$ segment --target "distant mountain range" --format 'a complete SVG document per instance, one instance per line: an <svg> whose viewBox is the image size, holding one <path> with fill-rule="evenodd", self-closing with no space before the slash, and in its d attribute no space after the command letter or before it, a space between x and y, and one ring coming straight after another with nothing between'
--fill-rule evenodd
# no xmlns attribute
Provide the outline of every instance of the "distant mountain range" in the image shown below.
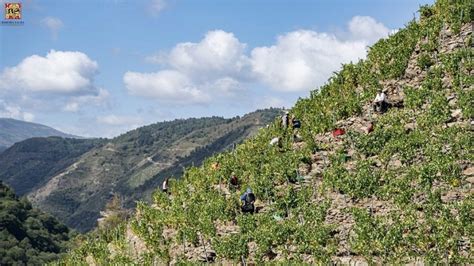
<svg viewBox="0 0 474 266"><path fill-rule="evenodd" d="M28 122L7 118L0 118L0 152L6 149L15 143L29 138L36 137L43 137L56 136L68 138L79 138L76 136L70 135L62 132L50 127L44 125Z"/></svg>
<svg viewBox="0 0 474 266"><path fill-rule="evenodd" d="M158 123L136 129L112 139L65 139L56 137L34 138L17 143L0 155L0 179L15 189L19 195L27 195L34 205L56 217L67 225L84 232L94 228L101 211L114 194L120 196L124 201L126 207L132 208L137 200L149 200L152 192L160 186L165 178L170 176L179 177L185 167L200 164L207 157L230 148L256 133L258 129L273 121L281 113L281 109L268 109L257 111L244 116L227 119L221 117L191 118Z"/></svg>

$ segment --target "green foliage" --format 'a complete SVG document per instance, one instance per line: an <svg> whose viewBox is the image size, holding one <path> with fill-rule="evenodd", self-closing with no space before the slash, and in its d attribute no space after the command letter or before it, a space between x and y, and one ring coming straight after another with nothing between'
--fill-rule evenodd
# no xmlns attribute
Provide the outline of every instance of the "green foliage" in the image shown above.
<svg viewBox="0 0 474 266"><path fill-rule="evenodd" d="M420 18L421 20L430 18L433 14L434 12L433 7L432 7L429 5L422 5L424 6L420 6L419 12L421 17Z"/></svg>
<svg viewBox="0 0 474 266"><path fill-rule="evenodd" d="M405 106L412 109L416 109L421 107L425 102L427 97L429 96L428 91L426 88L422 87L416 89L411 87L404 87L404 92L406 96L405 101Z"/></svg>
<svg viewBox="0 0 474 266"><path fill-rule="evenodd" d="M249 240L244 238L238 234L233 234L226 237L221 238L217 238L215 241L216 251L222 258L226 258L231 259L235 261L239 261L243 257L248 257L248 248L247 244Z"/></svg>
<svg viewBox="0 0 474 266"><path fill-rule="evenodd" d="M387 39L382 39L371 47L368 55L368 59L372 66L373 70L380 74L382 79L395 78L400 77L404 72L407 66L409 58L413 51L418 40L420 32L420 25L412 20L407 26L407 27L399 31Z"/></svg>
<svg viewBox="0 0 474 266"><path fill-rule="evenodd" d="M5 185L0 180L0 265L15 265L19 264L38 265L57 260L64 254L69 246L70 232L68 228L52 217L32 208L31 204L24 198L18 198L10 188Z"/></svg>
<svg viewBox="0 0 474 266"><path fill-rule="evenodd" d="M351 173L346 170L341 162L332 161L333 166L329 170L325 172L323 177L325 184L329 186L343 194L348 194L353 197L364 198L374 194L380 185L380 174L373 165L373 162L369 161L358 161L355 172Z"/></svg>
<svg viewBox="0 0 474 266"><path fill-rule="evenodd" d="M434 63L431 58L429 54L425 53L424 53L420 55L418 59L418 66L423 69L428 69Z"/></svg>
<svg viewBox="0 0 474 266"><path fill-rule="evenodd" d="M465 24L471 22L471 13L472 3L468 0L459 0L455 1L445 0L439 0L435 3L434 7L437 13L441 20L445 22L453 29L454 33L459 33L461 26Z"/></svg>
<svg viewBox="0 0 474 266"><path fill-rule="evenodd" d="M472 119L474 118L474 90L465 90L467 91L462 91L459 96L459 106L461 106L463 114L463 116L467 118Z"/></svg>

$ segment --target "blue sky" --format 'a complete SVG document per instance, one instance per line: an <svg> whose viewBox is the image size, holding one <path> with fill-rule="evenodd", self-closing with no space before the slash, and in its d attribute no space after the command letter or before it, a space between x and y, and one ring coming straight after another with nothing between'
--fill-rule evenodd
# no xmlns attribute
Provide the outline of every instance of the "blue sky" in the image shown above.
<svg viewBox="0 0 474 266"><path fill-rule="evenodd" d="M0 26L0 117L10 117L49 125L69 133L90 137L112 137L139 126L170 119L216 115L228 117L245 114L258 108L292 106L298 97L305 97L311 89L319 88L341 64L364 58L367 46L388 35L412 19L419 6L434 1L412 0L367 0L355 1L329 0L313 1L291 0L244 0L240 1L130 0L23 0L23 26Z"/></svg>

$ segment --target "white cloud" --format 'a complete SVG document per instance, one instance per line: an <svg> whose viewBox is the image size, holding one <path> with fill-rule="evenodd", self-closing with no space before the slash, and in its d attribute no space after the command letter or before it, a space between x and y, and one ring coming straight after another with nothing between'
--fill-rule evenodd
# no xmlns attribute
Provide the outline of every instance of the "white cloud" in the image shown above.
<svg viewBox="0 0 474 266"><path fill-rule="evenodd" d="M143 123L144 121L140 117L130 116L119 116L115 115L111 114L113 115L101 116L97 117L97 121L98 123L102 123L111 126L126 126L135 127Z"/></svg>
<svg viewBox="0 0 474 266"><path fill-rule="evenodd" d="M4 117L23 120L29 122L33 121L35 116L32 113L24 111L20 106L5 103L3 100L0 100L0 117Z"/></svg>
<svg viewBox="0 0 474 266"><path fill-rule="evenodd" d="M251 54L252 67L255 74L257 74L259 79L276 90L283 91L298 91L314 89L322 84L328 79L332 72L338 69L342 63L347 63L353 60L364 57L366 52L366 42L362 41L343 41L336 38L335 35L305 30L299 30L279 36L275 45L268 47L258 47L254 49Z"/></svg>
<svg viewBox="0 0 474 266"><path fill-rule="evenodd" d="M368 43L372 43L383 37L387 36L391 31L381 23L377 21L371 17L367 16L354 16L348 24L349 30L353 38L358 40L362 40Z"/></svg>
<svg viewBox="0 0 474 266"><path fill-rule="evenodd" d="M170 66L184 74L195 79L207 80L224 76L242 76L248 68L248 59L244 54L246 45L242 43L231 33L220 30L213 31L209 31L199 43L181 43L175 46L168 55L167 61Z"/></svg>
<svg viewBox="0 0 474 266"><path fill-rule="evenodd" d="M100 106L106 103L110 97L110 93L106 89L100 88L97 93L97 95L83 95L75 97L72 98L63 108L64 111L71 112L77 112L82 106L86 105L90 106L91 105Z"/></svg>
<svg viewBox="0 0 474 266"><path fill-rule="evenodd" d="M167 5L165 0L152 0L150 3L149 7L149 11L154 15L158 15L166 6Z"/></svg>
<svg viewBox="0 0 474 266"><path fill-rule="evenodd" d="M59 18L51 17L48 16L48 17L43 18L41 21L41 25L42 25L48 29L51 32L53 39L57 39L59 31L63 28L64 24L63 23Z"/></svg>
<svg viewBox="0 0 474 266"><path fill-rule="evenodd" d="M248 80L251 73L249 61L245 53L246 45L240 42L233 34L220 30L207 32L202 40L196 43L189 42L177 44L169 53L162 52L145 58L146 61L163 65L168 68L159 72L149 73L126 72L123 79L129 93L135 95L154 98L161 101L169 101L183 103L208 103L214 98L235 96L235 93L244 91L240 81Z"/></svg>
<svg viewBox="0 0 474 266"><path fill-rule="evenodd" d="M177 103L203 103L208 102L209 96L194 86L187 76L177 71L169 70L166 70L153 73L126 72L123 78L123 80L127 89L130 94L140 96L153 98L164 101L169 101Z"/></svg>
<svg viewBox="0 0 474 266"><path fill-rule="evenodd" d="M85 54L80 52L62 51L56 51L52 50L45 56L34 55L24 58L17 66L7 67L0 71L0 105L0 115L26 120L30 120L34 118L33 113L57 113L58 111L77 112L86 106L91 107L102 107L108 105L110 98L110 93L106 90L95 86L94 79L98 71L98 64L92 60Z"/></svg>
<svg viewBox="0 0 474 266"><path fill-rule="evenodd" d="M277 37L277 44L267 47L258 47L252 50L251 57L253 72L257 75L259 79L272 88L279 91L301 91L314 89L325 83L332 73L340 68L341 64L365 58L366 54L366 47L379 39L388 35L390 30L382 24L367 16L354 16L348 24L350 38L345 39L337 37L334 33L322 33L309 30L300 30L291 32Z"/></svg>
<svg viewBox="0 0 474 266"><path fill-rule="evenodd" d="M213 83L209 84L208 85L209 90L211 90L215 91L218 95L227 96L234 96L239 93L243 93L245 90L245 88L243 88L241 83L235 79L228 77L224 77L214 81Z"/></svg>
<svg viewBox="0 0 474 266"><path fill-rule="evenodd" d="M356 16L351 19L348 24L347 36L339 37L333 33L318 32L310 30L298 30L278 36L275 45L256 47L248 53L246 49L247 45L241 42L233 33L218 30L208 31L200 42L191 42L179 43L167 53L162 51L146 58L146 61L160 64L166 69L153 73L147 73L127 72L124 77L124 81L130 94L151 97L161 100L178 100L192 103L216 100L243 93L247 83L264 84L275 91L288 92L308 91L324 84L334 71L338 70L342 64L365 58L367 46L371 44L377 39L387 36L389 31L384 25L367 16ZM280 104L274 100L269 100L268 104Z"/></svg>
<svg viewBox="0 0 474 266"><path fill-rule="evenodd" d="M97 74L98 66L97 62L93 61L85 54L80 52L60 51L51 50L45 57L34 55L28 57L21 61L17 66L5 68L0 75L0 88L4 89L29 91L32 92L45 92L69 94L76 94L87 93L93 90L93 77Z"/></svg>

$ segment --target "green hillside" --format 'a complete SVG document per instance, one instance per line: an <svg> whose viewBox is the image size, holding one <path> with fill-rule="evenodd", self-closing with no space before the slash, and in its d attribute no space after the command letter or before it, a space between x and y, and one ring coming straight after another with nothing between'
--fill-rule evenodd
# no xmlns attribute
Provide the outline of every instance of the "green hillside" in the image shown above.
<svg viewBox="0 0 474 266"><path fill-rule="evenodd" d="M89 139L66 139L58 137L49 137L45 138L31 138L13 145L10 149L0 155L0 179L14 188L16 193L21 196L25 195L33 191L47 182L51 176L55 176L69 166L82 155L93 148L101 145L101 140Z"/></svg>
<svg viewBox="0 0 474 266"><path fill-rule="evenodd" d="M11 189L0 181L0 265L41 265L59 259L61 255L65 253L68 247L70 236L70 231L66 226L60 223L54 218L32 207L30 203L24 198L18 198Z"/></svg>
<svg viewBox="0 0 474 266"><path fill-rule="evenodd" d="M95 227L101 211L113 194L123 197L126 208L134 208L136 200L150 200L152 192L159 187L165 178L171 176L180 177L184 167L201 164L204 159L215 153L231 148L234 143L239 143L270 122L281 113L281 109L268 109L254 112L244 116L227 119L220 117L182 119L148 125L126 133L113 139L81 140L54 138L35 138L18 143L0 155L0 179L10 185L22 195L27 195L35 207L51 214L67 225L82 232L91 230Z"/></svg>
<svg viewBox="0 0 474 266"><path fill-rule="evenodd" d="M438 0L434 5L420 7L420 21L412 21L389 38L381 40L371 47L366 60L346 65L318 90L312 91L310 97L298 101L290 112L302 120L301 142L294 143L291 132L278 126L277 121L237 147L234 152L225 152L207 159L201 167L188 167L182 179L171 182L170 195L157 191L153 194L153 204L139 203L134 217L120 226L89 235L62 263L69 264L79 261L95 264L124 264L149 265L186 262L203 262L257 264L265 262L306 264L349 263L367 263L390 264L413 263L474 264L471 247L474 239L473 148L473 62L471 14L471 1ZM257 196L257 214L245 215L240 212L239 196L250 186ZM372 113L371 103L378 88L385 88L393 107L383 114ZM229 188L228 179L233 171L241 180L240 188ZM283 138L282 147L269 146L269 140L278 136ZM343 128L346 134L334 138L330 132L336 128ZM370 122L374 123L373 131L368 134L366 128ZM221 165L217 170L212 167L216 161Z"/></svg>

